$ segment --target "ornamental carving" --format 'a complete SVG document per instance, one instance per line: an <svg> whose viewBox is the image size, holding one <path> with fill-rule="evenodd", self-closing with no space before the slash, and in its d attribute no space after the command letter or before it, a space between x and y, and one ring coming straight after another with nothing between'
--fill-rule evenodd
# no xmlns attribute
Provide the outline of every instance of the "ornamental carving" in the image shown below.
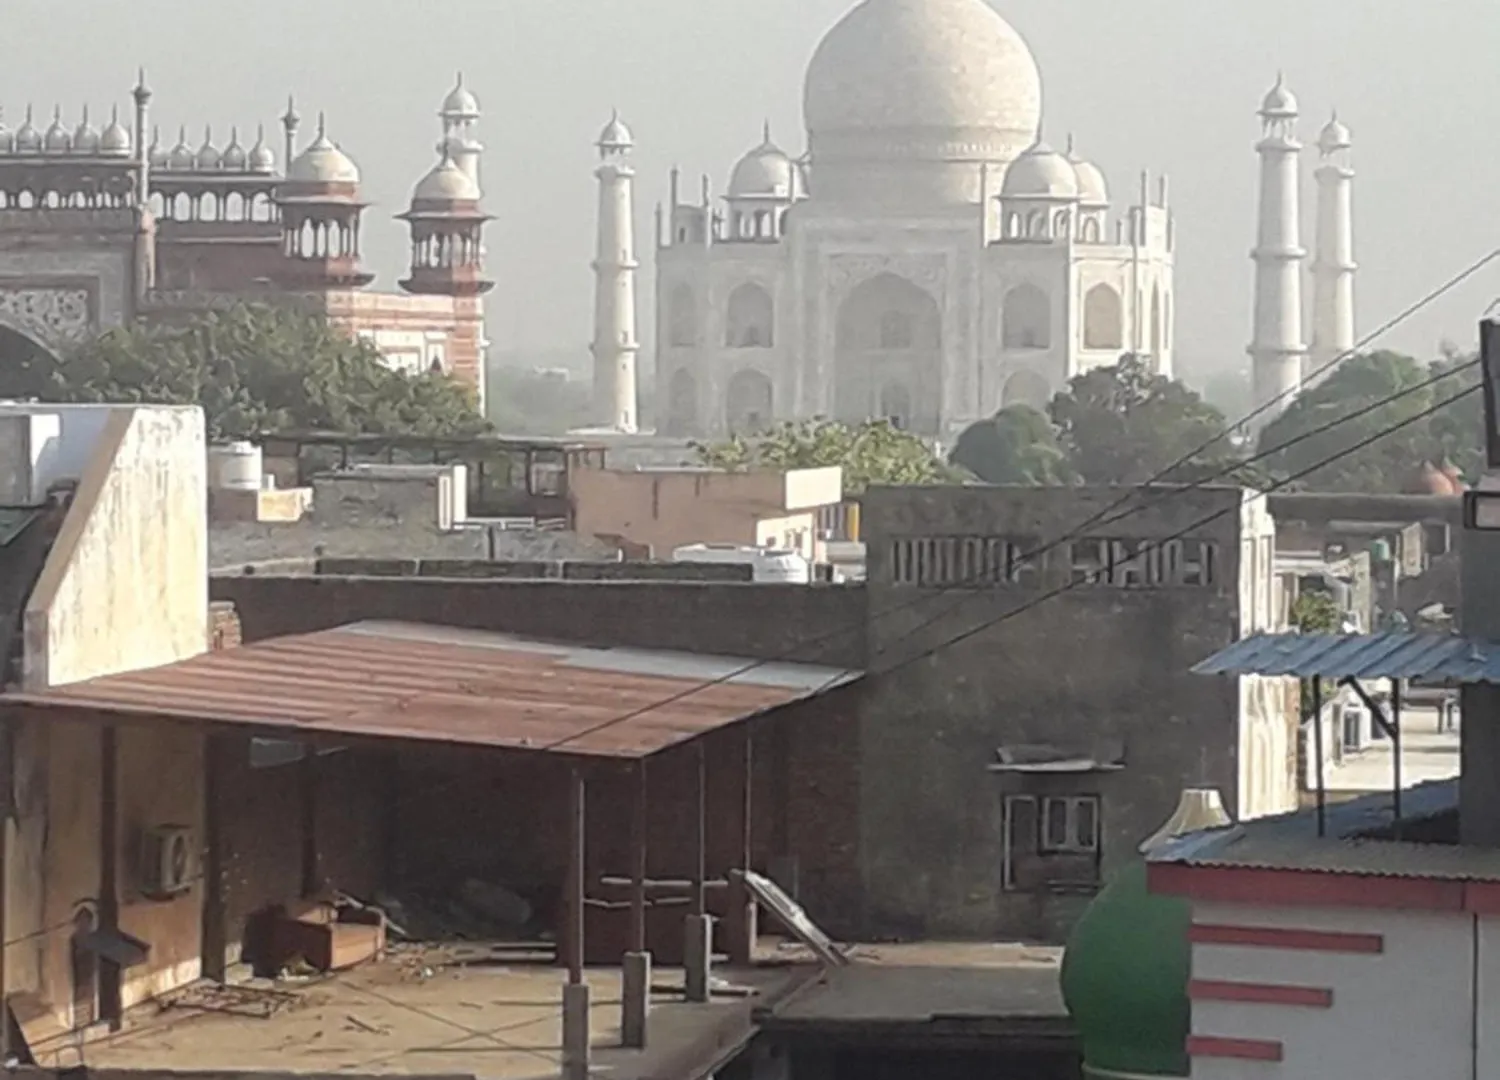
<svg viewBox="0 0 1500 1080"><path fill-rule="evenodd" d="M888 273L901 278L931 294L937 300L945 293L948 271L946 259L942 255L924 256L896 256L885 254L844 254L831 256L827 262L826 279L836 304L841 304L856 287L877 276Z"/></svg>
<svg viewBox="0 0 1500 1080"><path fill-rule="evenodd" d="M49 345L77 339L86 336L92 328L89 291L81 288L0 288L0 324L8 325L39 343Z"/></svg>

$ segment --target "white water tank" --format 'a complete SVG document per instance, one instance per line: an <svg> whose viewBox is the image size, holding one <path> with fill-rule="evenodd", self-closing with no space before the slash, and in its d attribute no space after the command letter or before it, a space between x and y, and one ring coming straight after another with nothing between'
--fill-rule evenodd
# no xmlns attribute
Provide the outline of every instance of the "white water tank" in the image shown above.
<svg viewBox="0 0 1500 1080"><path fill-rule="evenodd" d="M800 553L789 549L778 549L718 543L701 543L675 548L672 560L681 562L749 564L753 569L753 581L766 583L809 584L812 579L811 565Z"/></svg>
<svg viewBox="0 0 1500 1080"><path fill-rule="evenodd" d="M261 448L249 442L238 441L230 443L212 446L209 451L209 471L213 488L223 490L260 491L263 485L263 460Z"/></svg>

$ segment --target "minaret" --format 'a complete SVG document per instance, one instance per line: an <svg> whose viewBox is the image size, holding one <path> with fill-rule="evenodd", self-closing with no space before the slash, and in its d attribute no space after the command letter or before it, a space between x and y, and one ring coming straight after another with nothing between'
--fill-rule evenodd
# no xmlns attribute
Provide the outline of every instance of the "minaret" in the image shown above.
<svg viewBox="0 0 1500 1080"><path fill-rule="evenodd" d="M1309 376L1321 372L1355 349L1356 340L1354 309L1354 279L1357 266L1354 260L1352 194L1354 171L1350 162L1351 132L1335 115L1320 133L1318 144L1321 162L1316 174L1318 195L1315 256L1313 266L1314 292L1313 315L1313 340Z"/></svg>
<svg viewBox="0 0 1500 1080"><path fill-rule="evenodd" d="M477 137L477 126L482 116L478 99L465 85L461 71L457 76L456 84L445 99L439 114L443 130L443 140L438 149L440 156L449 156L477 186L481 183L480 164L483 148Z"/></svg>
<svg viewBox="0 0 1500 1080"><path fill-rule="evenodd" d="M1300 242L1299 161L1301 146L1294 135L1299 105L1280 77L1262 104L1263 137L1256 148L1261 160L1258 242L1252 256L1256 266L1253 339L1248 351L1252 359L1255 407L1264 410L1257 415L1255 427L1263 427L1283 411L1300 391L1305 352L1301 291L1302 264L1306 254Z"/></svg>
<svg viewBox="0 0 1500 1080"><path fill-rule="evenodd" d="M633 171L627 160L634 143L630 132L616 112L601 134L597 144L601 163L595 174L599 181L599 201L597 255L593 265L596 277L593 386L594 424L630 434L637 430L636 356L637 352L635 275L638 265L635 255L633 231Z"/></svg>

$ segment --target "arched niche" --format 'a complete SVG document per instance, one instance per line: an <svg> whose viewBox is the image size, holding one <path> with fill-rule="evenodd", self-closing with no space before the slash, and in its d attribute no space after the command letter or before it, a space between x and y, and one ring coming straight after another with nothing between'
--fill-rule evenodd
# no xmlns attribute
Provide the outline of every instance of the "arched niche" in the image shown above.
<svg viewBox="0 0 1500 1080"><path fill-rule="evenodd" d="M905 387L910 396L903 411L912 430L934 435L938 429L943 378L941 309L933 296L910 281L892 273L882 273L858 285L839 306L835 328L834 413L839 420L854 423L890 415L882 403L882 396L891 385Z"/></svg>
<svg viewBox="0 0 1500 1080"><path fill-rule="evenodd" d="M667 404L666 415L663 425L663 433L670 436L681 436L696 433L698 427L697 412L698 382L691 372L685 369L678 369L672 373L667 385Z"/></svg>
<svg viewBox="0 0 1500 1080"><path fill-rule="evenodd" d="M1112 286L1106 283L1099 283L1090 288L1084 296L1084 349L1119 349L1123 347L1123 303L1119 292Z"/></svg>
<svg viewBox="0 0 1500 1080"><path fill-rule="evenodd" d="M1045 378L1036 372L1021 369L1009 376L1002 387L1002 408L1018 405L1025 405L1045 414L1051 399L1051 390Z"/></svg>
<svg viewBox="0 0 1500 1080"><path fill-rule="evenodd" d="M697 302L693 290L685 284L679 284L669 292L667 308L668 336L669 344L674 347L692 347L698 343L698 323Z"/></svg>
<svg viewBox="0 0 1500 1080"><path fill-rule="evenodd" d="M1007 349L1049 349L1052 342L1052 319L1051 302L1047 294L1038 286L1027 283L1013 287L1005 294L1002 311L1002 344Z"/></svg>
<svg viewBox="0 0 1500 1080"><path fill-rule="evenodd" d="M736 373L729 381L726 397L726 425L731 434L752 435L767 431L773 420L774 391L770 378L760 371L745 369Z"/></svg>
<svg viewBox="0 0 1500 1080"><path fill-rule="evenodd" d="M769 348L774 345L775 329L774 303L770 292L758 284L747 282L736 287L728 297L725 327L725 346L729 348Z"/></svg>

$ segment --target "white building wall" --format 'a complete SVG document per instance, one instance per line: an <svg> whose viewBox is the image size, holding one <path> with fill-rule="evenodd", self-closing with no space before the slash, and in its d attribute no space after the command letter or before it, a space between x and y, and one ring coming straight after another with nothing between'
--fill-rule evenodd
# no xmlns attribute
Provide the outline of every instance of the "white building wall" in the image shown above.
<svg viewBox="0 0 1500 1080"><path fill-rule="evenodd" d="M1463 1080L1500 1076L1500 1046L1481 1046L1480 1060L1494 1063L1475 1072L1474 946L1477 925L1472 915L1333 908L1283 908L1194 902L1193 924L1379 936L1381 952L1362 952L1284 947L1194 944L1191 975L1196 985L1205 981L1266 987L1292 987L1331 991L1331 1006L1208 1000L1194 993L1191 1028L1194 1038L1257 1040L1282 1045L1281 1062L1193 1056L1192 1080L1374 1080ZM1500 997L1485 1001L1484 1015L1500 1015ZM1500 989L1499 959L1481 971L1493 971ZM1492 931L1486 925L1478 936L1482 944ZM1489 1027L1500 1036L1500 1022L1492 1020Z"/></svg>

